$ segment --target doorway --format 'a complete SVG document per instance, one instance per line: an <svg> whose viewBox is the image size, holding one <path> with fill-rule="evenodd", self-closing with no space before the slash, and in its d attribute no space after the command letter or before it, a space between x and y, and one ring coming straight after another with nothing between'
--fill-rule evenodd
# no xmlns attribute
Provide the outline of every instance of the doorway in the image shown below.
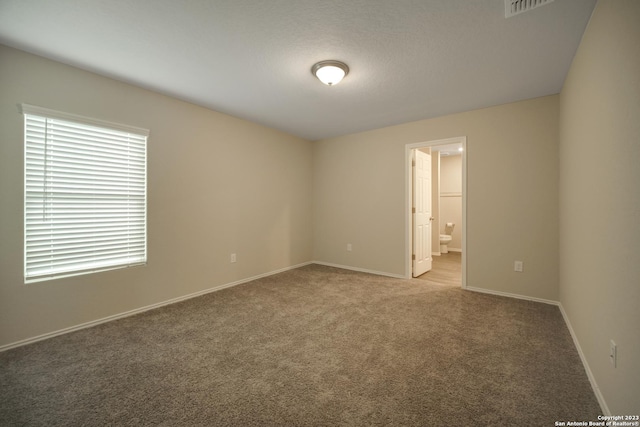
<svg viewBox="0 0 640 427"><path fill-rule="evenodd" d="M460 223L458 227L458 241L455 249L460 250L461 275L460 282L462 288L466 288L466 239L467 231L466 211L467 191L466 187L467 163L467 144L466 137L456 137L447 139L435 140L405 145L405 199L406 203L405 212L405 277L410 278L414 276L414 200L414 170L412 164L415 150L427 151L431 152L434 160L435 165L439 156L460 155L461 171L461 192L457 196L462 209ZM434 265L441 265L445 262L445 258L457 258L457 253L451 251L451 256L442 257L440 253L439 235L444 228L444 224L449 221L441 217L439 211L439 204L433 207L433 216L437 218L433 225L432 231L434 235L431 249L434 256ZM438 275L434 271L432 275L437 282ZM453 200L446 200L448 204Z"/></svg>

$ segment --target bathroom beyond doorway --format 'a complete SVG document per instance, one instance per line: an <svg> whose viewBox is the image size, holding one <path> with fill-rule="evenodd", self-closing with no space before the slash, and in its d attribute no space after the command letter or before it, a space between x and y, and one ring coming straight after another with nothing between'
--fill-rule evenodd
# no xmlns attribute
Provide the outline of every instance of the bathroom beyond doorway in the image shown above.
<svg viewBox="0 0 640 427"><path fill-rule="evenodd" d="M455 246L449 245L448 249L456 254L459 261L459 279L454 279L458 287L466 288L466 195L467 144L466 137L457 137L409 144L405 145L405 183L406 229L405 240L406 244L405 277L410 278L419 276L421 272L414 270L414 239L415 229L413 217L414 198L413 191L413 160L415 151L425 151L432 154L432 195L437 194L441 197L432 197L432 203L433 231L439 230L432 234L432 262L437 262L441 256L442 250L440 236L443 232L441 225L451 222L455 224L456 238ZM453 193L450 184L441 189L441 168L440 159L451 156L458 158L458 172L461 176L457 179L456 194ZM440 212L442 197L448 202L455 197L461 205L461 217L452 215L450 211ZM451 283L451 279L444 282Z"/></svg>

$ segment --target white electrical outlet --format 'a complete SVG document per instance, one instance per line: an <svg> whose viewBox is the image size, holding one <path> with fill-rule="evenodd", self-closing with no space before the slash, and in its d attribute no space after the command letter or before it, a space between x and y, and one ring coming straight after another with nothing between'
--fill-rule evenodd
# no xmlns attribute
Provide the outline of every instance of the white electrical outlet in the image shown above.
<svg viewBox="0 0 640 427"><path fill-rule="evenodd" d="M610 361L614 368L617 368L617 347L616 343L612 340L610 342Z"/></svg>
<svg viewBox="0 0 640 427"><path fill-rule="evenodd" d="M347 251L352 251L352 245L353 244L349 243L347 245Z"/></svg>
<svg viewBox="0 0 640 427"><path fill-rule="evenodd" d="M235 263L237 260L236 254L234 253L233 252L230 256L230 263Z"/></svg>
<svg viewBox="0 0 640 427"><path fill-rule="evenodd" d="M523 272L523 261L515 261L514 264L514 271L517 272Z"/></svg>

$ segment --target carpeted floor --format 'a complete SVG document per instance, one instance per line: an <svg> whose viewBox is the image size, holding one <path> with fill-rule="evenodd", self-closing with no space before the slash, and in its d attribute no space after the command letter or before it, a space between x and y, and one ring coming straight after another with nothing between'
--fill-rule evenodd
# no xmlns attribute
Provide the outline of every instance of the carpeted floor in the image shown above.
<svg viewBox="0 0 640 427"><path fill-rule="evenodd" d="M556 306L464 291L459 288L435 285L419 280L399 280L316 265L311 265L145 313L0 353L0 424L13 426L100 425L229 426L313 425L492 426L553 426L555 421L596 420L600 410L562 316Z"/></svg>

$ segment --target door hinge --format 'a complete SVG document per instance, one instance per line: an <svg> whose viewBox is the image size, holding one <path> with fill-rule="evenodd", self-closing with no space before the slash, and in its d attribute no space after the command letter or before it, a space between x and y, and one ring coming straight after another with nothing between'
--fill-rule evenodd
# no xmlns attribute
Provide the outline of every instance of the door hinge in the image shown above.
<svg viewBox="0 0 640 427"><path fill-rule="evenodd" d="M412 260L415 261L416 257L415 258L415 254L412 255Z"/></svg>
<svg viewBox="0 0 640 427"><path fill-rule="evenodd" d="M414 213L416 213L416 208L414 207L412 207L412 213L416 214Z"/></svg>

